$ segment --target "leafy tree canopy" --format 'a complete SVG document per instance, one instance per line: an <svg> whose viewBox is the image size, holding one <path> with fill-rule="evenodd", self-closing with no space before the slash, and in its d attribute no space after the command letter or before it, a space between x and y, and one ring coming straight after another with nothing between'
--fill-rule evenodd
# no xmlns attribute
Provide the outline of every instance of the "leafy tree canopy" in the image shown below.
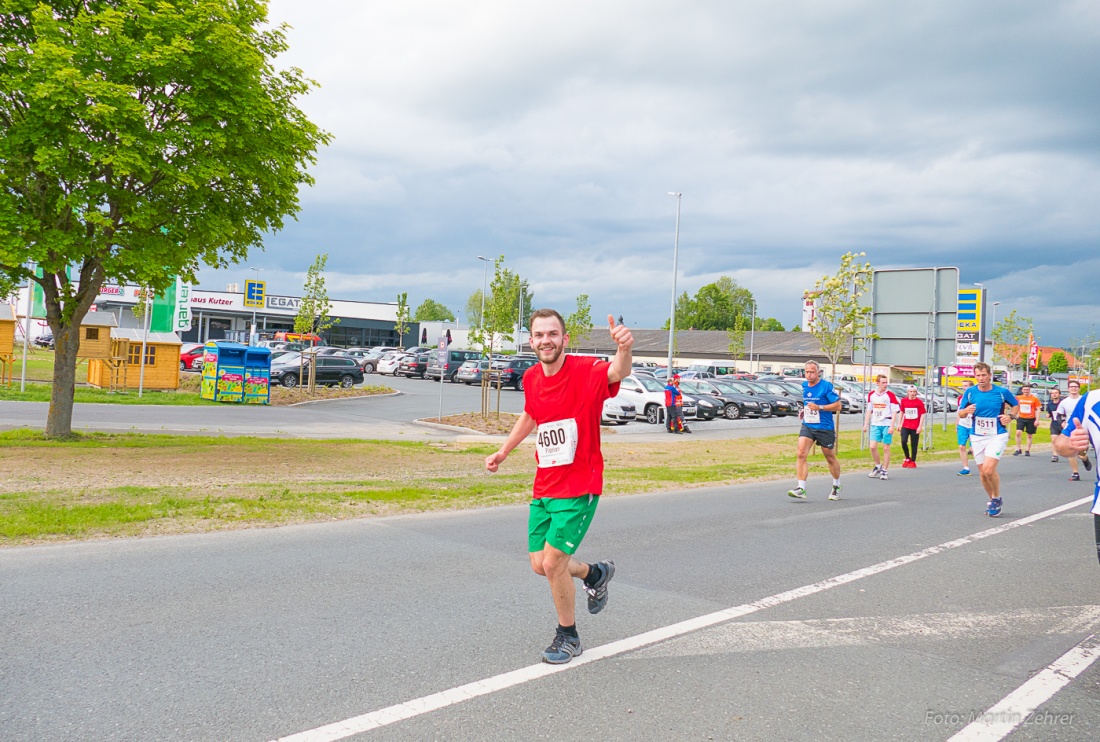
<svg viewBox="0 0 1100 742"><path fill-rule="evenodd" d="M751 292L737 284L735 280L727 276L721 276L718 281L701 287L693 298L689 298L686 292L676 299L676 323L678 328L701 330L732 330L738 328L739 317L744 317L743 326L748 329L753 311L753 296ZM669 328L669 322L665 322L665 328Z"/></svg>
<svg viewBox="0 0 1100 742"><path fill-rule="evenodd" d="M105 280L138 284L161 292L179 275L191 280L201 263L220 268L243 259L250 248L261 246L263 235L281 229L285 217L299 211L298 187L313 180L304 170L329 136L309 121L295 102L314 85L299 69L276 70L272 61L287 49L283 27L268 26L266 0L91 0L45 3L32 0L6 0L0 13L0 272L13 279L37 281L44 291L47 319L56 340L55 380L46 430L48 435L69 435L79 326ZM30 261L43 268L43 277L34 276ZM79 285L66 274L71 266Z"/></svg>
<svg viewBox="0 0 1100 742"><path fill-rule="evenodd" d="M438 321L442 321L453 322L455 318L453 313L445 306L428 297L416 308L413 319L417 322Z"/></svg>

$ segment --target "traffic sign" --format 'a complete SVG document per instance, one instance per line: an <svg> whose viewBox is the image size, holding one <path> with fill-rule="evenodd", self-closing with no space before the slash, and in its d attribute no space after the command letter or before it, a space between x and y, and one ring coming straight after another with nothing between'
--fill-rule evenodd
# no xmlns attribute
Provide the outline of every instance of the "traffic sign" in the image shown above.
<svg viewBox="0 0 1100 742"><path fill-rule="evenodd" d="M265 300L265 289L266 285L264 281L254 280L247 280L245 283L245 290L243 303L245 307L258 308L263 308Z"/></svg>

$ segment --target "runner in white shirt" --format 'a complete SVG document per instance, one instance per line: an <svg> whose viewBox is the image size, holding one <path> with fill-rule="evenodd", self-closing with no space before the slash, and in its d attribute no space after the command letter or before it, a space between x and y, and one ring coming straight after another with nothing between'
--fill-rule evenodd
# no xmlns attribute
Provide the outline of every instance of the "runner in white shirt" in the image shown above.
<svg viewBox="0 0 1100 742"><path fill-rule="evenodd" d="M1081 398L1079 382L1071 379L1068 383L1069 396L1060 402L1055 414L1063 427L1067 426L1078 403ZM1078 460L1087 472L1093 468L1086 449L1074 455L1065 454L1068 458L1072 472L1069 481L1080 481Z"/></svg>
<svg viewBox="0 0 1100 742"><path fill-rule="evenodd" d="M1094 390L1079 398L1076 404L1069 412L1064 431L1052 439L1052 446L1055 453L1068 457L1071 461L1082 454L1086 455L1090 444L1100 452L1100 390ZM1100 500L1100 472L1098 472L1094 493L1092 512L1094 516L1094 530L1098 559L1100 559Z"/></svg>
<svg viewBox="0 0 1100 742"><path fill-rule="evenodd" d="M877 388L868 395L863 431L869 432L870 446L874 467L869 474L870 478L888 479L888 473L894 414L901 408L894 393L887 388L888 378L880 373L876 378ZM883 454L880 462L878 447L879 442L883 444Z"/></svg>

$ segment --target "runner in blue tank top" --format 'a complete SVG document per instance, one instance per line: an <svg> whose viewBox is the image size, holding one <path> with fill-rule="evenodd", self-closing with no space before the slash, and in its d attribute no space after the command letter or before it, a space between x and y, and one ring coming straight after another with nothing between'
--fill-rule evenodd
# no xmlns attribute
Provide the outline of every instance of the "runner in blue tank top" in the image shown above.
<svg viewBox="0 0 1100 742"><path fill-rule="evenodd" d="M966 390L960 399L958 413L959 420L972 420L973 428L970 441L983 486L989 498L986 513L993 518L1001 513L1000 478L997 469L1000 459L1008 445L1009 434L1007 428L1009 421L1016 418L1019 408L1016 398L1006 389L992 384L991 370L988 364L980 362L974 366L974 375L977 385Z"/></svg>

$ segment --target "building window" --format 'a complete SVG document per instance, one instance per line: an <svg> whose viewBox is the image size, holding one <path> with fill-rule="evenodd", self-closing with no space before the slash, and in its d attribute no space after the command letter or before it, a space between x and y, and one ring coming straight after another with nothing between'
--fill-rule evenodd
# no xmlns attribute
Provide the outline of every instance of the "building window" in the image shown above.
<svg viewBox="0 0 1100 742"><path fill-rule="evenodd" d="M129 347L128 363L132 365L139 365L141 356L141 343L131 343ZM146 347L145 366L152 366L156 364L156 346L150 345Z"/></svg>
<svg viewBox="0 0 1100 742"><path fill-rule="evenodd" d="M99 328L86 328L85 333L85 339L91 341L98 341L99 337Z"/></svg>

